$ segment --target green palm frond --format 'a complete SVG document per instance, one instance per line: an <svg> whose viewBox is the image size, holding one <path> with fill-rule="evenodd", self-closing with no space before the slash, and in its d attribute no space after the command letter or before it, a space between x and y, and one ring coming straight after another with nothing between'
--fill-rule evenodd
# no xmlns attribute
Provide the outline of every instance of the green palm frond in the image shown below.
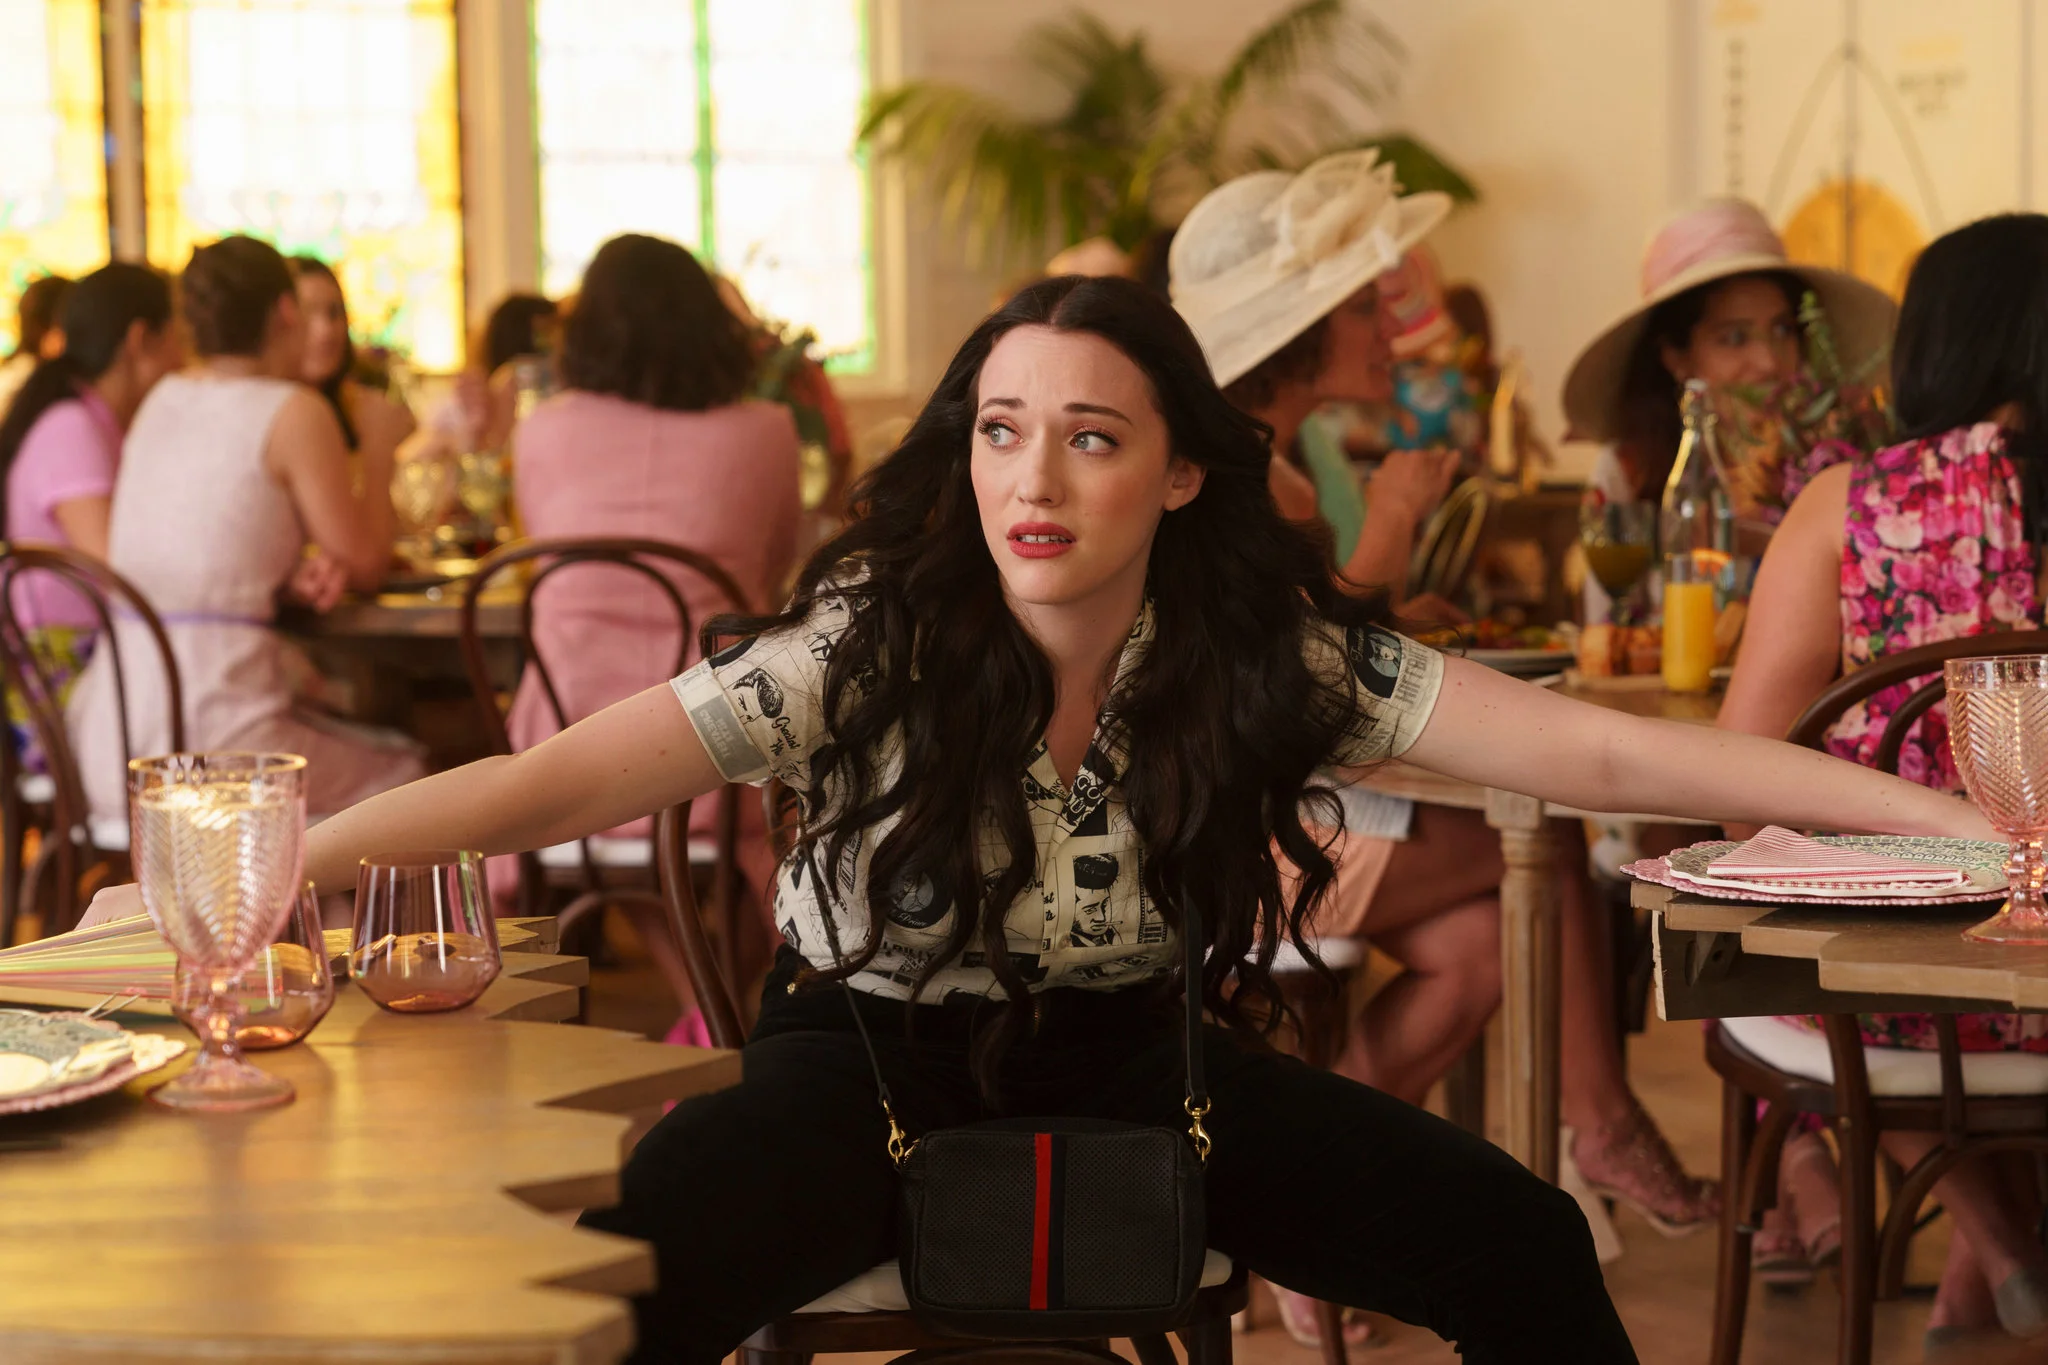
<svg viewBox="0 0 2048 1365"><path fill-rule="evenodd" d="M1323 71L1368 102L1377 102L1390 94L1397 62L1406 52L1390 31L1340 0L1303 0L1251 35L1216 80L1217 98L1227 111L1248 95L1283 88L1312 70Z"/></svg>
<svg viewBox="0 0 2048 1365"><path fill-rule="evenodd" d="M973 252L985 253L1000 239L1016 242L1041 242L1060 213L1075 168L1044 127L1018 118L976 93L941 82L913 81L880 93L871 101L857 135L879 156L924 168L948 225L968 224Z"/></svg>
<svg viewBox="0 0 2048 1365"><path fill-rule="evenodd" d="M1120 35L1085 11L1035 28L1021 47L1024 58L1066 96L1060 112L1042 120L1025 119L971 90L941 82L915 81L873 94L857 136L878 158L910 166L928 182L949 225L966 225L971 256L979 260L996 248L1037 252L1055 235L1067 244L1103 234L1129 250L1159 226L1153 206L1162 197L1201 192L1237 174L1263 166L1296 167L1344 144L1379 146L1409 189L1441 188L1463 201L1477 197L1468 181L1415 139L1398 133L1360 141L1354 121L1359 103L1373 108L1392 92L1404 50L1392 33L1342 0L1301 0L1252 34L1219 74L1206 79L1171 81L1153 59L1144 34ZM1254 140L1233 137L1234 115L1256 99L1281 115Z"/></svg>
<svg viewBox="0 0 2048 1365"><path fill-rule="evenodd" d="M1072 93L1071 105L1056 123L1071 135L1129 142L1143 138L1165 102L1169 82L1150 57L1143 34L1121 40L1094 16L1079 12L1064 22L1044 25L1032 31L1022 46L1026 59Z"/></svg>

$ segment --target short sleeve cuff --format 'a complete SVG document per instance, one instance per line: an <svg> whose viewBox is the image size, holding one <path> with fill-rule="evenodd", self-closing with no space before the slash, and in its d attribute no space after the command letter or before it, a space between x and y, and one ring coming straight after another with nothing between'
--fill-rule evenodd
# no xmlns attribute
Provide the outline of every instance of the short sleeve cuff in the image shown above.
<svg viewBox="0 0 2048 1365"><path fill-rule="evenodd" d="M673 679L670 685L715 766L728 782L759 785L771 775L770 763L751 741L737 711L707 659Z"/></svg>
<svg viewBox="0 0 2048 1365"><path fill-rule="evenodd" d="M1419 739L1426 728L1440 694L1444 671L1444 658L1438 651L1404 639L1400 671L1395 683L1391 712L1392 728L1390 757L1398 758L1406 753Z"/></svg>

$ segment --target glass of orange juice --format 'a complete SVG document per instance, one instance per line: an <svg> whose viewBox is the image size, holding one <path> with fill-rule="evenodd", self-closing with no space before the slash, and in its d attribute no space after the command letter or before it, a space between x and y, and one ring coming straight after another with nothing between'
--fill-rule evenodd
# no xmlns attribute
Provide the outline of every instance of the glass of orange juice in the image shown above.
<svg viewBox="0 0 2048 1365"><path fill-rule="evenodd" d="M1716 618L1713 575L1690 554L1669 555L1665 568L1663 598L1662 676L1667 689L1676 692L1707 692L1716 656L1714 633Z"/></svg>

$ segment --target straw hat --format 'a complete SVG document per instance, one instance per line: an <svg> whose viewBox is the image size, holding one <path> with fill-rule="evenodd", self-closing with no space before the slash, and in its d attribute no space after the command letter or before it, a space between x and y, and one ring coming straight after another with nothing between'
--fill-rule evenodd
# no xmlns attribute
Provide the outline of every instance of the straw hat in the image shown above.
<svg viewBox="0 0 2048 1365"><path fill-rule="evenodd" d="M1842 363L1851 374L1888 345L1898 310L1892 298L1877 287L1844 272L1790 262L1780 239L1757 206L1736 198L1711 199L1669 220L1651 241L1641 264L1641 303L1607 328L1577 356L1565 381L1563 403L1572 438L1613 441L1627 368L1653 309L1660 303L1714 280L1761 271L1789 271L1810 286L1826 313Z"/></svg>
<svg viewBox="0 0 2048 1365"><path fill-rule="evenodd" d="M1446 216L1452 203L1446 194L1430 192L1401 197L1391 165L1379 164L1376 150L1369 149L1325 156L1296 175L1278 171L1253 172L1213 189L1191 210L1174 237L1168 260L1173 302L1199 339L1219 387L1234 382L1400 261L1404 253Z"/></svg>

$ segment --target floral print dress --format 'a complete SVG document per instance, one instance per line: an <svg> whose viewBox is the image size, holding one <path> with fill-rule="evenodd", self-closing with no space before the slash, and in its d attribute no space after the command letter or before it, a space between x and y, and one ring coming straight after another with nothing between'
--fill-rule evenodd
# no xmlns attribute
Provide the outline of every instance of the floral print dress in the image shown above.
<svg viewBox="0 0 2048 1365"><path fill-rule="evenodd" d="M2019 474L2007 453L2003 429L1983 423L1882 449L1856 467L1850 481L1840 584L1844 668L1850 672L1885 654L1945 640L2040 626L2036 553L2025 537ZM1829 753L1870 766L1887 721L1924 678L1880 691L1847 711L1826 739ZM1937 705L1908 734L1898 761L1901 776L1939 790L1962 791L1949 749L1946 707ZM1957 1016L1964 1051L2019 1050L2048 1053L2048 1014L1977 1013ZM1865 1045L1933 1050L1937 1045L1931 1015L1882 1013L1859 1018ZM1818 1018L1803 1015L1796 1020L1818 1029Z"/></svg>

